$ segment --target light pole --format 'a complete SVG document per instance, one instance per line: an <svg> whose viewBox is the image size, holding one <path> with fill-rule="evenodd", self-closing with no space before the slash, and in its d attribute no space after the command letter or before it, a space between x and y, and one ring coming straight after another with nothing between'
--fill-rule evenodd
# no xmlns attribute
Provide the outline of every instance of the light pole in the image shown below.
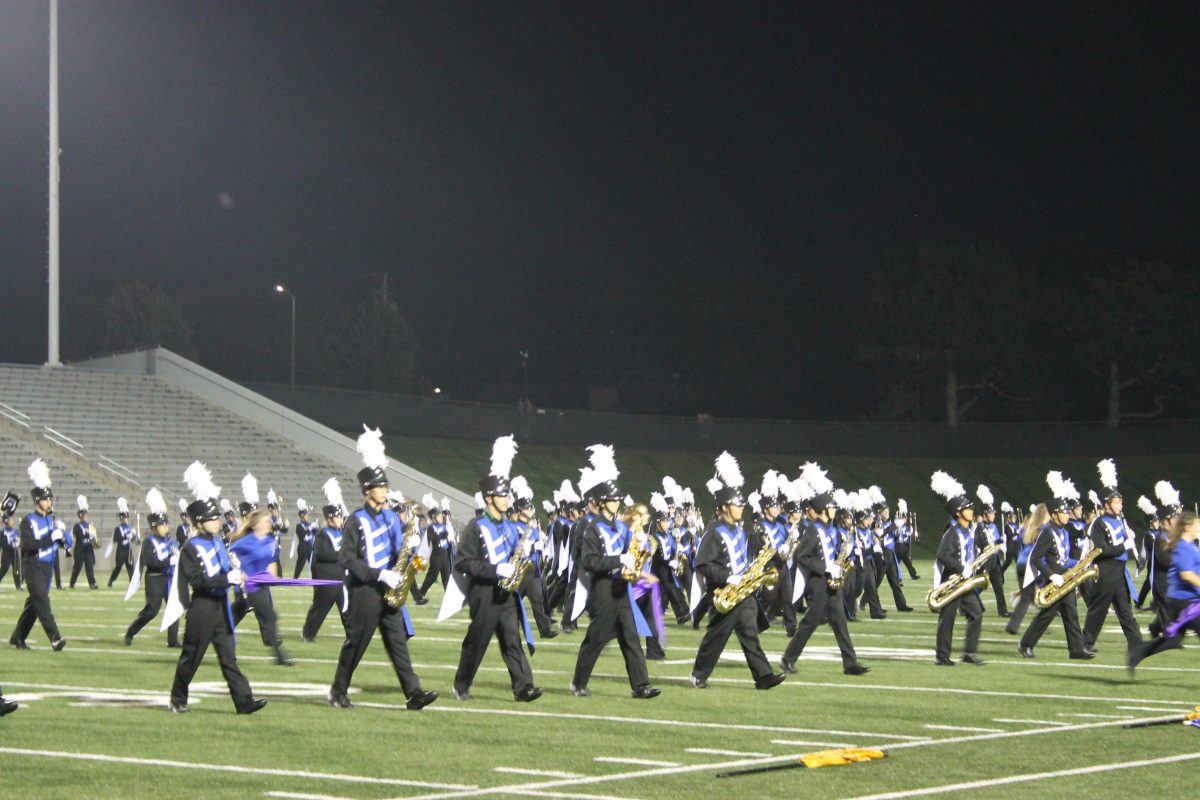
<svg viewBox="0 0 1200 800"><path fill-rule="evenodd" d="M290 385L293 390L295 387L296 363L296 297L282 285L277 283L276 292L286 294L291 298L291 356Z"/></svg>

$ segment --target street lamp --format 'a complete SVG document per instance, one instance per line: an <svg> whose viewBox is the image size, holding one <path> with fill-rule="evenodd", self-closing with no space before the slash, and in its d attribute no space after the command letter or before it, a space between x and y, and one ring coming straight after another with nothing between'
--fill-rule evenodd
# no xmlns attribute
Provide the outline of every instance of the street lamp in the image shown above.
<svg viewBox="0 0 1200 800"><path fill-rule="evenodd" d="M290 382L291 388L295 389L296 357L296 297L282 285L277 283L276 288L277 293L287 294L291 299L291 359Z"/></svg>

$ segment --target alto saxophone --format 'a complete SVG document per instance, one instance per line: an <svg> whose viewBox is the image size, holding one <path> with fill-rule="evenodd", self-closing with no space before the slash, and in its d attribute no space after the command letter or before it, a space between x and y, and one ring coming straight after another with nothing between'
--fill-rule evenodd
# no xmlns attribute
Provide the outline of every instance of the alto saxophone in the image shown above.
<svg viewBox="0 0 1200 800"><path fill-rule="evenodd" d="M968 566L964 572L970 571L974 573L971 578L965 578L961 575L952 576L938 586L930 589L926 598L928 606L931 611L939 611L948 604L971 591L985 588L988 582L986 575L979 572L986 562L1002 549L998 543L993 543L984 548L977 557Z"/></svg>
<svg viewBox="0 0 1200 800"><path fill-rule="evenodd" d="M400 574L400 583L394 588L387 589L384 594L384 600L390 608L399 608L405 604L412 582L418 571L425 569L427 565L425 559L415 552L408 544L412 534L416 533L416 515L410 523L408 531L404 534L404 542L395 568Z"/></svg>
<svg viewBox="0 0 1200 800"><path fill-rule="evenodd" d="M855 541L854 534L848 532L844 538L835 563L840 569L837 578L831 575L827 580L827 586L829 590L836 591L843 588L854 568L854 564L852 556L852 549Z"/></svg>
<svg viewBox="0 0 1200 800"><path fill-rule="evenodd" d="M1077 563L1062 573L1063 581L1061 587L1049 582L1043 587L1036 590L1034 597L1035 604L1040 608L1048 608L1074 591L1082 584L1097 577L1100 569L1092 563L1100 554L1099 548L1093 548L1083 555Z"/></svg>
<svg viewBox="0 0 1200 800"><path fill-rule="evenodd" d="M676 566L674 570L675 577L679 578L683 576L687 563L688 554L682 551L681 539L676 542Z"/></svg>
<svg viewBox="0 0 1200 800"><path fill-rule="evenodd" d="M776 550L767 544L761 551L736 583L718 588L713 593L713 606L720 613L729 613L741 602L761 588L773 588L779 579L777 569L766 566L774 556Z"/></svg>
<svg viewBox="0 0 1200 800"><path fill-rule="evenodd" d="M532 553L532 534L534 525L527 525L510 557L509 562L513 567L513 574L507 578L503 578L498 581L499 588L510 593L518 590L525 576L533 564Z"/></svg>

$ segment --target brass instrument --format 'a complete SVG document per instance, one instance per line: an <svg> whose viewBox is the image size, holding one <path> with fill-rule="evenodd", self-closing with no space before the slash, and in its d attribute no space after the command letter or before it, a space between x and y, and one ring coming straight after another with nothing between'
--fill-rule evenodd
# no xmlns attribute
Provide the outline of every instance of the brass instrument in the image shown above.
<svg viewBox="0 0 1200 800"><path fill-rule="evenodd" d="M384 600L390 608L399 608L405 604L412 583L418 571L425 569L427 565L425 559L416 553L408 543L412 535L416 533L417 521L414 514L407 531L404 536L404 542L395 568L400 574L400 581L397 587L387 589L384 594Z"/></svg>
<svg viewBox="0 0 1200 800"><path fill-rule="evenodd" d="M678 578L683 576L687 563L687 555L683 552L681 544L682 537L676 538L676 566L674 570L674 575Z"/></svg>
<svg viewBox="0 0 1200 800"><path fill-rule="evenodd" d="M508 562L513 566L513 574L507 578L503 578L498 581L499 588L508 592L514 592L518 590L533 563L532 540L532 534L535 528L532 522L527 525L511 555Z"/></svg>
<svg viewBox="0 0 1200 800"><path fill-rule="evenodd" d="M835 562L841 569L839 574L836 578L831 575L827 580L827 586L830 591L837 591L844 587L854 567L852 551L855 540L855 534L847 531L847 535L843 537L843 541Z"/></svg>
<svg viewBox="0 0 1200 800"><path fill-rule="evenodd" d="M720 613L729 613L741 602L761 588L772 588L778 583L778 573L776 568L766 566L775 555L776 550L768 545L763 548L749 566L737 583L721 587L713 591L713 606Z"/></svg>
<svg viewBox="0 0 1200 800"><path fill-rule="evenodd" d="M985 547L964 572L973 572L972 577L966 579L961 575L953 575L936 587L930 589L926 598L930 611L938 611L972 590L985 588L988 582L986 575L979 572L989 559L1001 551L1001 545L994 543Z"/></svg>
<svg viewBox="0 0 1200 800"><path fill-rule="evenodd" d="M1077 563L1062 573L1063 582L1060 587L1051 582L1036 590L1034 597L1035 604L1040 608L1048 608L1073 592L1082 584L1097 577L1100 569L1092 563L1100 554L1099 548L1093 548L1083 555Z"/></svg>
<svg viewBox="0 0 1200 800"><path fill-rule="evenodd" d="M649 518L649 512L644 506L640 504L633 507L627 515L627 522L631 530L630 538L626 553L633 553L634 559L632 566L622 567L621 578L628 583L635 583L641 578L646 563L653 554L655 547L649 535L645 533L645 528Z"/></svg>

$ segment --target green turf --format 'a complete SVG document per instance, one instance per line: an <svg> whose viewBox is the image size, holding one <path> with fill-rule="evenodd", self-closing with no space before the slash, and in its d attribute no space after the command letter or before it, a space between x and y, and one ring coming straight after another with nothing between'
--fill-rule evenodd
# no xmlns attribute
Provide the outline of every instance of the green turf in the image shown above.
<svg viewBox="0 0 1200 800"><path fill-rule="evenodd" d="M495 645L489 650L469 704L453 701L449 692L465 625L465 613L442 625L434 624L440 592L413 613L418 633L410 648L425 687L443 693L440 701L420 713L406 712L397 681L376 640L354 678L353 710L332 710L323 704L340 643L337 619L329 619L316 644L303 644L298 635L309 589L276 589L285 642L298 664L291 668L275 667L251 617L242 624L239 638L241 667L269 706L252 718L235 715L211 652L195 680L216 690L194 691L190 716L174 716L164 709L176 657L154 625L126 649L120 639L138 604L122 602L119 590L75 590L53 593L55 612L69 643L65 652L53 653L36 627L28 651L4 650L0 683L23 707L0 721L0 748L223 764L246 771L219 772L19 754L0 749L2 795L16 798L69 797L244 798L279 792L299 796L353 798L450 797L453 791L308 776L263 776L254 771L266 768L501 789L519 797L533 790L569 797L664 798L805 796L839 798L1200 752L1200 731L1177 725L1137 729L1055 730L1055 723L1084 724L1186 711L1199 702L1195 648L1157 656L1131 681L1122 667L1123 639L1111 618L1095 662L1067 662L1060 624L1052 627L1032 662L1021 659L996 614L986 615L981 651L988 665L939 668L931 665L935 617L924 611L850 626L861 660L874 669L859 679L843 676L828 629L820 630L799 662L800 674L771 692L757 692L734 641L705 692L686 685L700 633L670 625L667 662L651 662L651 675L664 694L653 701L633 701L615 644L604 652L585 700L566 691L583 631L542 643L531 660L537 681L548 693L533 705L516 704ZM686 752L696 747L780 756L823 749L825 743L883 746L980 734L930 728L926 724L1013 731L1051 729L1050 733L996 740L896 748L881 762L816 770L794 770L716 781L718 765L758 758ZM1194 761L982 789L988 798L1114 796L1135 792L1144 797L1180 796L1197 773ZM699 768L674 774L638 775L655 767L601 762L596 757L633 758ZM590 783L495 771L496 766L613 778ZM24 597L7 583L0 590L0 616L15 621ZM777 627L762 636L768 656L777 661L786 639ZM921 607L927 580L908 585L909 600Z"/></svg>

